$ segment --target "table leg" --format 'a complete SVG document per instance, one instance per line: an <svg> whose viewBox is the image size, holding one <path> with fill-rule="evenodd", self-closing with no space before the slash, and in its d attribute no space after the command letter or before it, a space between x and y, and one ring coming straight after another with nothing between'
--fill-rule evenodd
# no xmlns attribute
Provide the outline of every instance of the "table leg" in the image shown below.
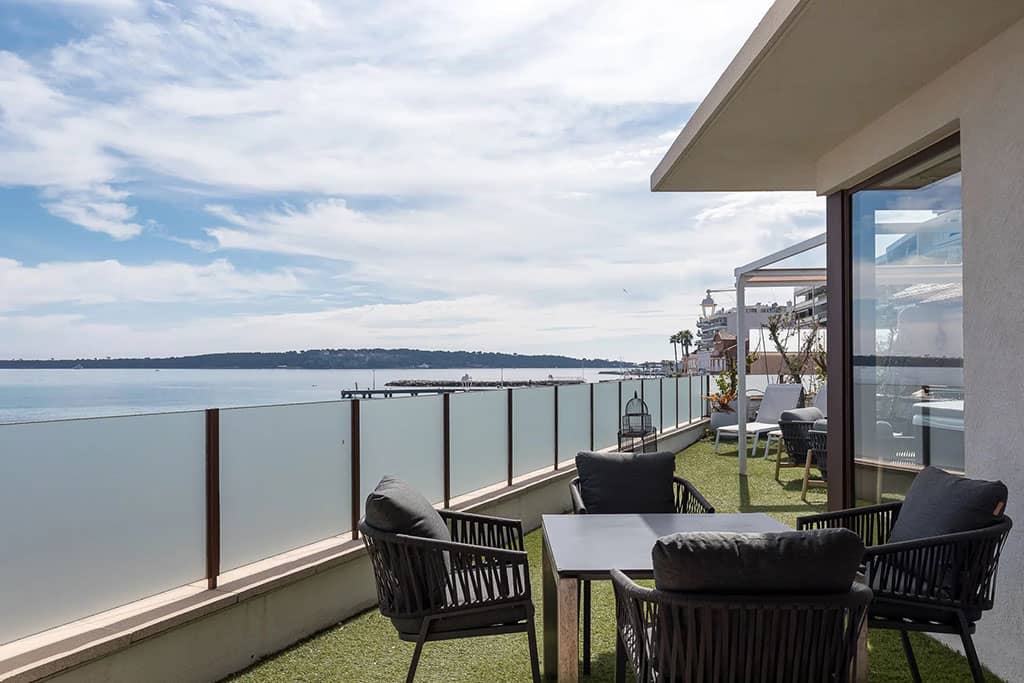
<svg viewBox="0 0 1024 683"><path fill-rule="evenodd" d="M558 683L574 683L578 682L579 656L579 628L578 581L573 578L558 578L557 583L557 617Z"/></svg>
<svg viewBox="0 0 1024 683"><path fill-rule="evenodd" d="M543 540L542 563L543 585L542 591L544 632L544 677L549 678L557 677L558 683L574 683L578 682L579 654L579 611L578 580L558 577L555 573L546 537Z"/></svg>
<svg viewBox="0 0 1024 683"><path fill-rule="evenodd" d="M557 579L554 575L553 565L549 557L549 549L546 536L544 535L542 551L542 576L543 580L542 593L543 615L543 661L545 678L552 679L557 675L558 647L557 603L556 586Z"/></svg>
<svg viewBox="0 0 1024 683"><path fill-rule="evenodd" d="M868 683L868 622L866 618L863 621L858 637L857 644L857 650L855 663L854 680L855 683Z"/></svg>

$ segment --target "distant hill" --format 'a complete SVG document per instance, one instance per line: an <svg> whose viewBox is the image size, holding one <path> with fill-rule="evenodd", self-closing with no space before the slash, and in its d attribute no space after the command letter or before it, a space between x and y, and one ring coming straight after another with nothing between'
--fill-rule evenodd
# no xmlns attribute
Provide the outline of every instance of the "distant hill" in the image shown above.
<svg viewBox="0 0 1024 683"><path fill-rule="evenodd" d="M255 369L278 368L316 369L406 369L426 366L432 368L532 368L627 367L634 364L604 359L580 359L557 355L531 355L462 351L433 351L410 349L376 349L325 349L266 353L258 352L225 353L161 358L130 358L35 360L0 360L0 369L34 368L39 369L97 368L116 369Z"/></svg>

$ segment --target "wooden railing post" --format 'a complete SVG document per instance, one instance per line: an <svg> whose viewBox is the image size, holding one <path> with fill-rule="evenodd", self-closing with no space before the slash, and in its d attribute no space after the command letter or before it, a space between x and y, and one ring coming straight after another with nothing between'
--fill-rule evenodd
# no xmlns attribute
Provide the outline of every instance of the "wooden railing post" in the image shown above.
<svg viewBox="0 0 1024 683"><path fill-rule="evenodd" d="M213 408L205 411L206 433L206 456L205 461L206 483L205 493L206 503L206 574L208 589L216 589L220 568L221 538L220 511L220 446L219 409Z"/></svg>
<svg viewBox="0 0 1024 683"><path fill-rule="evenodd" d="M443 414L443 475L444 497L444 507L449 509L451 494L451 449L450 426L450 393L446 392L442 396Z"/></svg>
<svg viewBox="0 0 1024 683"><path fill-rule="evenodd" d="M353 540L359 539L358 523L360 512L360 458L360 399L351 399L351 499L352 533Z"/></svg>

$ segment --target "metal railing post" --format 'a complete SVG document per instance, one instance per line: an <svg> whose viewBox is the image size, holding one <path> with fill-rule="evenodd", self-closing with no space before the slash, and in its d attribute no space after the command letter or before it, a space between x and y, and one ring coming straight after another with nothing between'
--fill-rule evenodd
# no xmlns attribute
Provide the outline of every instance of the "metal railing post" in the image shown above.
<svg viewBox="0 0 1024 683"><path fill-rule="evenodd" d="M513 463L513 395L513 391L510 387L507 391L507 418L508 422L507 457L507 485L511 488L514 474Z"/></svg>
<svg viewBox="0 0 1024 683"><path fill-rule="evenodd" d="M220 446L219 409L213 408L205 411L206 433L206 455L205 462L206 484L205 492L206 506L206 574L208 589L216 589L220 568L221 540L220 499Z"/></svg>
<svg viewBox="0 0 1024 683"><path fill-rule="evenodd" d="M594 395L595 391L595 386L593 382L589 383L590 427L590 450L593 451L595 446L595 417L594 413L595 405L595 399Z"/></svg>
<svg viewBox="0 0 1024 683"><path fill-rule="evenodd" d="M554 470L558 471L559 459L559 416L558 393L558 387L556 384L553 388L554 400Z"/></svg>
<svg viewBox="0 0 1024 683"><path fill-rule="evenodd" d="M351 499L352 533L353 540L359 539L358 523L360 511L360 399L352 399L351 404Z"/></svg>
<svg viewBox="0 0 1024 683"><path fill-rule="evenodd" d="M446 392L442 396L443 448L443 476L444 498L444 507L449 509L451 494L451 449L450 426L450 393Z"/></svg>

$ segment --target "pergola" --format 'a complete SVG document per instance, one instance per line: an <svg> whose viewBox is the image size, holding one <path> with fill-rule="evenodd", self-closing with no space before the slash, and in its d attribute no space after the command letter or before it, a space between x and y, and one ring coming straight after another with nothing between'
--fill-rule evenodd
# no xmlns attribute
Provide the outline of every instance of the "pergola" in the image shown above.
<svg viewBox="0 0 1024 683"><path fill-rule="evenodd" d="M746 387L746 347L749 335L745 320L745 290L749 287L801 287L827 283L826 267L811 267L791 268L770 266L826 244L826 233L821 234L790 246L735 269L736 287L737 331L737 401L739 474L747 474L746 427L747 404Z"/></svg>

